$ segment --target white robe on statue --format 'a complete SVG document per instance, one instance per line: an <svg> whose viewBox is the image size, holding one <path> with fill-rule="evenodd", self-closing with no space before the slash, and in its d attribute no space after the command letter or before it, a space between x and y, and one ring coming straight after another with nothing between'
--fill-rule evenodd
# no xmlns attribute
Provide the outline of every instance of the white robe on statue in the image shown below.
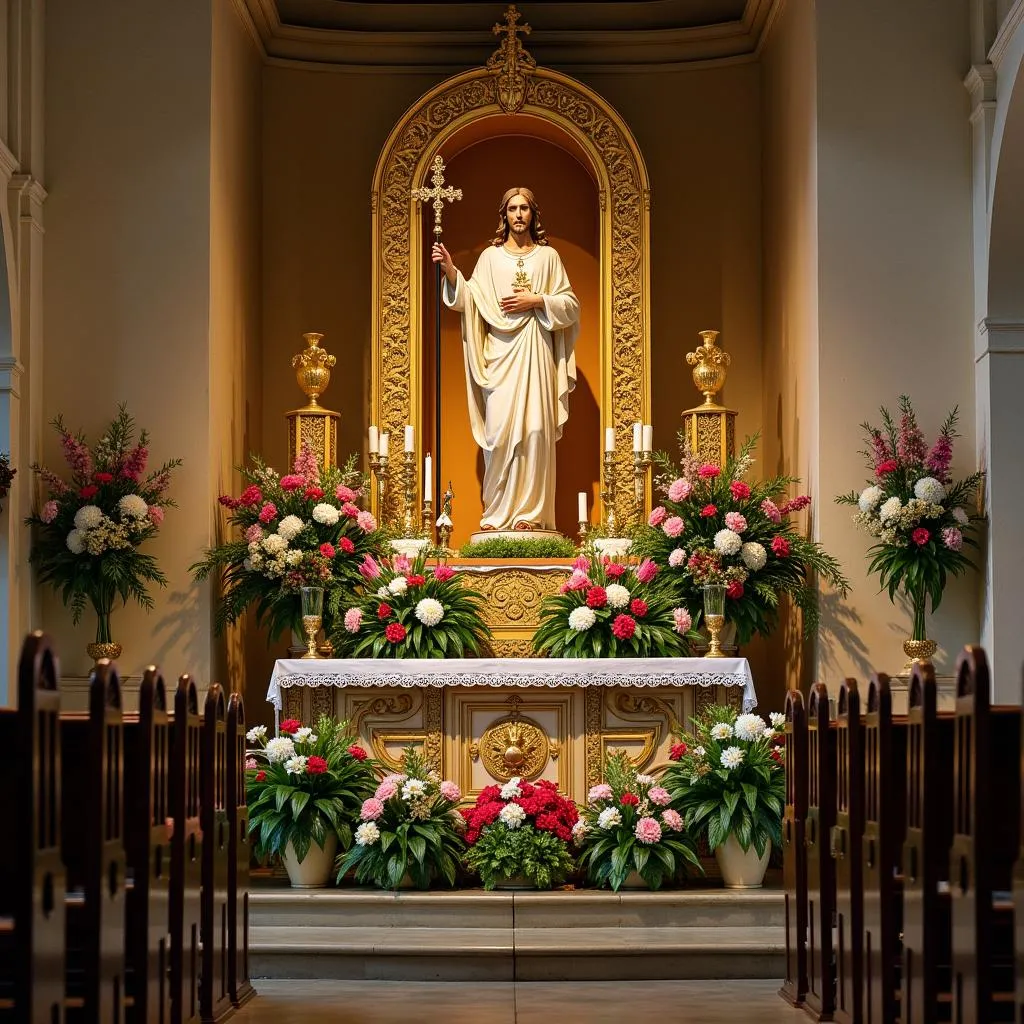
<svg viewBox="0 0 1024 1024"><path fill-rule="evenodd" d="M474 439L484 452L483 505L482 527L508 531L521 522L553 530L555 521L555 444L568 417L568 396L577 383L574 345L579 329L579 305L557 252L546 244L519 255L493 244L483 251L468 282L459 271L454 287L445 280L443 298L445 305L461 313L470 418ZM500 308L500 298L511 295L519 258L530 279L532 293L543 297L543 308L507 318Z"/></svg>

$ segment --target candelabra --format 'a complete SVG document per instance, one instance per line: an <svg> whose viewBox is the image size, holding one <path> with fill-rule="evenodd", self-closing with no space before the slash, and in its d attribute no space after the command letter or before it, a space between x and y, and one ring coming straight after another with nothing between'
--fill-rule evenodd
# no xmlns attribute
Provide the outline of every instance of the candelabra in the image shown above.
<svg viewBox="0 0 1024 1024"><path fill-rule="evenodd" d="M616 491L615 476L615 451L605 451L603 459L603 487L601 494L604 511L604 523L608 537L615 537L617 528L615 508Z"/></svg>
<svg viewBox="0 0 1024 1024"><path fill-rule="evenodd" d="M644 517L644 507L645 487L647 472L652 465L653 457L653 451L634 451L633 455L634 469L634 486L635 514L637 525L642 525Z"/></svg>
<svg viewBox="0 0 1024 1024"><path fill-rule="evenodd" d="M450 481L442 497L441 514L437 520L439 546L438 555L438 563L444 565L452 553L449 547L449 542L453 528L453 522L451 516L454 495Z"/></svg>
<svg viewBox="0 0 1024 1024"><path fill-rule="evenodd" d="M386 475L389 459L388 455L372 452L369 455L369 466L376 482L378 515L383 522L385 511L385 501L387 485L387 479Z"/></svg>
<svg viewBox="0 0 1024 1024"><path fill-rule="evenodd" d="M410 538L415 536L415 520L414 509L416 494L416 462L415 453L411 451L404 451L403 458L404 495L403 537Z"/></svg>

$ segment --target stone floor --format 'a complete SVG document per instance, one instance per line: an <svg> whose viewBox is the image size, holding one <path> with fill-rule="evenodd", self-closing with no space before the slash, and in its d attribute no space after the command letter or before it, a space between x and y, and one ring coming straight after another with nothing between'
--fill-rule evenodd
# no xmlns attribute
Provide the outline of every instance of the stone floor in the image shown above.
<svg viewBox="0 0 1024 1024"><path fill-rule="evenodd" d="M777 995L779 982L768 980L692 981L475 983L435 982L259 980L253 982L259 994L232 1019L235 1024L409 1024L513 1024L548 1020L563 1024L622 1024L641 1015L675 1024L734 1024L746 1021L788 1022L808 1019L802 1011L792 1009Z"/></svg>

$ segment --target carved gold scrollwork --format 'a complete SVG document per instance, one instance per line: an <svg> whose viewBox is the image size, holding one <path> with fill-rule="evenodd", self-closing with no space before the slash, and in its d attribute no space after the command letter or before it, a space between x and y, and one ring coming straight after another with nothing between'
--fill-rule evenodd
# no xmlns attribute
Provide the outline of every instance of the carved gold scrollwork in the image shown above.
<svg viewBox="0 0 1024 1024"><path fill-rule="evenodd" d="M588 788L600 782L603 769L603 755L601 735L603 723L603 702L604 688L596 686L587 687L584 693L585 743L585 769Z"/></svg>
<svg viewBox="0 0 1024 1024"><path fill-rule="evenodd" d="M332 719L336 717L335 697L336 695L334 687L315 687L311 689L310 698L311 713L309 725L314 725L322 715Z"/></svg>
<svg viewBox="0 0 1024 1024"><path fill-rule="evenodd" d="M303 716L303 696L304 688L300 687L288 687L283 689L283 718L287 719L289 718L296 719L301 721Z"/></svg>
<svg viewBox="0 0 1024 1024"><path fill-rule="evenodd" d="M506 781L515 776L530 780L540 774L548 760L549 742L543 729L533 720L514 714L495 723L485 730L479 741L479 752L483 765L492 777L501 781Z"/></svg>
<svg viewBox="0 0 1024 1024"><path fill-rule="evenodd" d="M636 715L643 714L665 716L670 732L679 732L680 724L670 703L663 698L627 690L619 691L615 701L616 711L624 715Z"/></svg>

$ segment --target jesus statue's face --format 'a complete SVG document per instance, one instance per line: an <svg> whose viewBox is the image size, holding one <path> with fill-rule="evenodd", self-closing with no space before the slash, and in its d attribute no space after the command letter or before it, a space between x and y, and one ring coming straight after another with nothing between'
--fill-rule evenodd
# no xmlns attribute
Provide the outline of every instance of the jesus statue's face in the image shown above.
<svg viewBox="0 0 1024 1024"><path fill-rule="evenodd" d="M528 200L522 194L517 194L508 201L506 208L506 215L511 235L519 242L524 242L529 236L529 228L532 217L532 212Z"/></svg>

